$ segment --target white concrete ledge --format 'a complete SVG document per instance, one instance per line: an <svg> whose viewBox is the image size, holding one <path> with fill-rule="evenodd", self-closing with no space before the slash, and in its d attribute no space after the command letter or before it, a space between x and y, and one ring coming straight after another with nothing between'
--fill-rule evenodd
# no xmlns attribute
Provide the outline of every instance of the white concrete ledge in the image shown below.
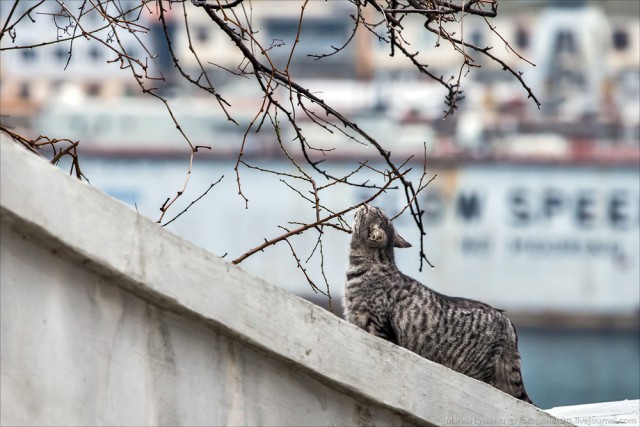
<svg viewBox="0 0 640 427"><path fill-rule="evenodd" d="M640 425L640 399L611 402L606 402L569 406L552 408L547 412L570 423L577 426L636 426Z"/></svg>
<svg viewBox="0 0 640 427"><path fill-rule="evenodd" d="M367 334L326 311L259 279L166 231L126 206L81 183L10 141L1 142L1 203L2 237L10 242L3 246L2 275L2 360L13 360L11 371L2 364L2 425L18 422L29 423L28 415L17 414L14 404L34 392L23 384L37 382L38 378L21 378L20 361L14 355L23 344L14 328L23 308L12 305L12 295L17 295L26 284L16 284L24 268L44 269L44 281L49 264L19 254L20 238L36 242L24 247L42 248L76 268L104 278L109 288L117 288L121 299L131 294L168 313L175 313L213 334L221 333L230 341L239 341L288 367L282 381L289 381L297 375L309 376L340 395L392 414L396 418L334 419L333 423L400 423L420 425L568 425L535 407L517 400L487 385L430 362L408 351ZM256 405L245 398L238 413L262 411L270 414L269 422L284 424L300 422L292 414L308 405L308 424L323 424L321 413L313 413L314 403L295 400L294 395L289 406L273 408ZM201 374L199 366L181 367L186 383ZM85 422L87 418L75 417L71 410L67 418L56 418L62 423ZM124 385L110 384L109 393L129 395ZM236 373L234 382L259 381L250 374ZM123 421L117 417L94 419L94 424ZM172 423L185 424L192 419L186 416L173 418ZM60 399L65 397L41 395L30 399ZM179 351L198 351L197 340L192 348ZM229 411L227 407L216 407L212 411ZM90 324L82 326L84 331L92 331ZM102 337L82 336L83 341ZM99 408L102 401L97 400L92 407ZM33 351L42 351L35 342ZM223 418L224 422L233 423L232 418ZM163 404L171 406L174 402L170 399ZM117 310L127 310L126 303ZM132 405L139 399L131 396ZM41 414L39 420L48 419Z"/></svg>

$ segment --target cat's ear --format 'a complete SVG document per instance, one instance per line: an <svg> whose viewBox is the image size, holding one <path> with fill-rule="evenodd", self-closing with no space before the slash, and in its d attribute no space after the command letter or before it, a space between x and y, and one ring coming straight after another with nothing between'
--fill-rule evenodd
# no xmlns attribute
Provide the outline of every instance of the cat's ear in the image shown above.
<svg viewBox="0 0 640 427"><path fill-rule="evenodd" d="M403 238L396 232L395 231L394 238L394 247L401 248L408 248L412 246L412 245Z"/></svg>
<svg viewBox="0 0 640 427"><path fill-rule="evenodd" d="M384 230L377 226L374 226L371 230L368 237L369 244L372 246L384 246L386 242L386 234Z"/></svg>

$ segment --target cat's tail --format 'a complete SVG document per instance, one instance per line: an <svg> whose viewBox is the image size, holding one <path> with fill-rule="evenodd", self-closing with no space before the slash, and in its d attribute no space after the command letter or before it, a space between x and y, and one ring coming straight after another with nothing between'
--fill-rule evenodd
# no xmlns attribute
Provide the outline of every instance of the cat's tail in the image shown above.
<svg viewBox="0 0 640 427"><path fill-rule="evenodd" d="M497 368L495 382L495 387L515 397L528 403L533 404L526 391L523 383L520 365L520 357L517 351L508 356L509 351L502 354L508 357L499 357Z"/></svg>
<svg viewBox="0 0 640 427"><path fill-rule="evenodd" d="M505 346L496 363L495 387L515 397L528 403L533 404L525 389L521 372L521 358L517 346L517 336L514 325L509 322L509 335L512 335Z"/></svg>

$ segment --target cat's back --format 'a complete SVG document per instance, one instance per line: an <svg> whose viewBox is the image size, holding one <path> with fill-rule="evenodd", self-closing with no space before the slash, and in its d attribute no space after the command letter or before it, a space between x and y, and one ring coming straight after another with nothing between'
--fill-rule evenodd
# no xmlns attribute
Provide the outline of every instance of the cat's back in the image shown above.
<svg viewBox="0 0 640 427"><path fill-rule="evenodd" d="M429 304L432 310L437 311L437 329L447 330L452 334L460 334L460 336L478 337L483 335L488 338L502 334L508 334L510 339L512 326L511 322L501 309L496 308L486 303L472 299L446 295L427 288L429 293Z"/></svg>
<svg viewBox="0 0 640 427"><path fill-rule="evenodd" d="M458 365L454 360L453 354L457 352L459 347L467 346L474 351L487 351L499 341L515 339L511 323L502 311L482 302L470 299L448 296L433 290L408 276L403 275L394 286L390 287L388 291L392 320L402 345L430 359L449 366Z"/></svg>

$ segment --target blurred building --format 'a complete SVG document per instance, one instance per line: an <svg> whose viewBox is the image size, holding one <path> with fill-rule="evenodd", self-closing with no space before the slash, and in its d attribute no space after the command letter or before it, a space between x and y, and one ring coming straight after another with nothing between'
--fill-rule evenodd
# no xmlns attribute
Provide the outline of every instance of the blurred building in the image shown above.
<svg viewBox="0 0 640 427"><path fill-rule="evenodd" d="M105 20L97 10L84 11L73 9L81 4L69 3L70 12L82 15L79 27L64 9L57 2L46 2L30 15L32 20L26 19L2 40L1 87L3 114L11 113L14 107L37 105L67 84L71 83L89 96L100 96L121 95L128 91L133 92L135 84L132 80L130 73L120 69L119 63L108 63L117 59L114 49L119 49L118 44L132 57L142 56L143 52L136 41L136 35L124 31L118 32L119 41L114 38ZM35 4L27 2L19 2L13 14L13 19L26 13ZM11 9L10 2L1 2L1 19L3 23ZM69 39L83 32L91 32L91 36ZM23 46L33 46L33 48L17 49ZM97 39L102 39L105 43L100 43Z"/></svg>
<svg viewBox="0 0 640 427"><path fill-rule="evenodd" d="M518 71L524 71L525 79L544 102L542 113L552 119L562 115L572 120L588 115L604 115L613 120L637 121L637 103L640 56L640 18L636 2L526 1L500 4L499 16L491 21L494 31L481 18L470 16L462 24L447 25L448 30L461 34L465 41L478 46L493 46L491 52ZM103 13L116 14L117 10L68 10L83 16L78 27L57 2L48 2L39 7L32 22L26 19L14 30L15 40L2 40L1 88L3 114L20 114L38 106L52 94L65 89L74 96L70 86L87 96L105 97L141 94L129 64L116 50L142 60L149 68L145 73L136 65L134 71L154 79L157 86L184 84L182 80L173 78L174 68L157 10L142 8L133 0L118 3L134 10L126 16L136 22L132 27L121 26L114 32L107 24ZM310 79L389 80L422 81L411 62L398 52L392 57L387 43L374 36L361 25L348 45L341 49L354 30L354 6L347 2L309 2L304 12L304 19L289 70L295 78ZM188 14L188 32L183 19L182 4L167 5L165 11L172 48L185 72L197 77L201 63L215 81L223 84L248 67L240 53L204 12L187 2L183 5ZM283 69L287 65L300 22L301 2L265 0L247 4L243 13L251 15L255 37L275 65ZM423 20L414 14L403 21L405 38L435 75L458 75L461 58L451 47L423 28ZM469 52L481 68L473 68L464 82L478 82L492 89L489 100L486 94L479 97L490 103L508 102L493 85L516 80L499 65L476 53ZM38 45L55 40L64 40L83 31L91 35L44 46ZM24 13L31 4L21 1L15 15ZM10 9L3 1L0 17L4 22ZM520 59L511 49L536 64L535 68ZM633 104L630 109L616 107L620 102ZM256 58L266 62L264 55L256 48ZM364 9L368 17L375 17L376 11ZM35 46L31 49L13 49L19 46ZM526 98L526 92L519 90L519 98ZM379 35L387 38L381 25ZM505 47L501 37L508 41L510 47ZM80 7L71 2L68 7Z"/></svg>

